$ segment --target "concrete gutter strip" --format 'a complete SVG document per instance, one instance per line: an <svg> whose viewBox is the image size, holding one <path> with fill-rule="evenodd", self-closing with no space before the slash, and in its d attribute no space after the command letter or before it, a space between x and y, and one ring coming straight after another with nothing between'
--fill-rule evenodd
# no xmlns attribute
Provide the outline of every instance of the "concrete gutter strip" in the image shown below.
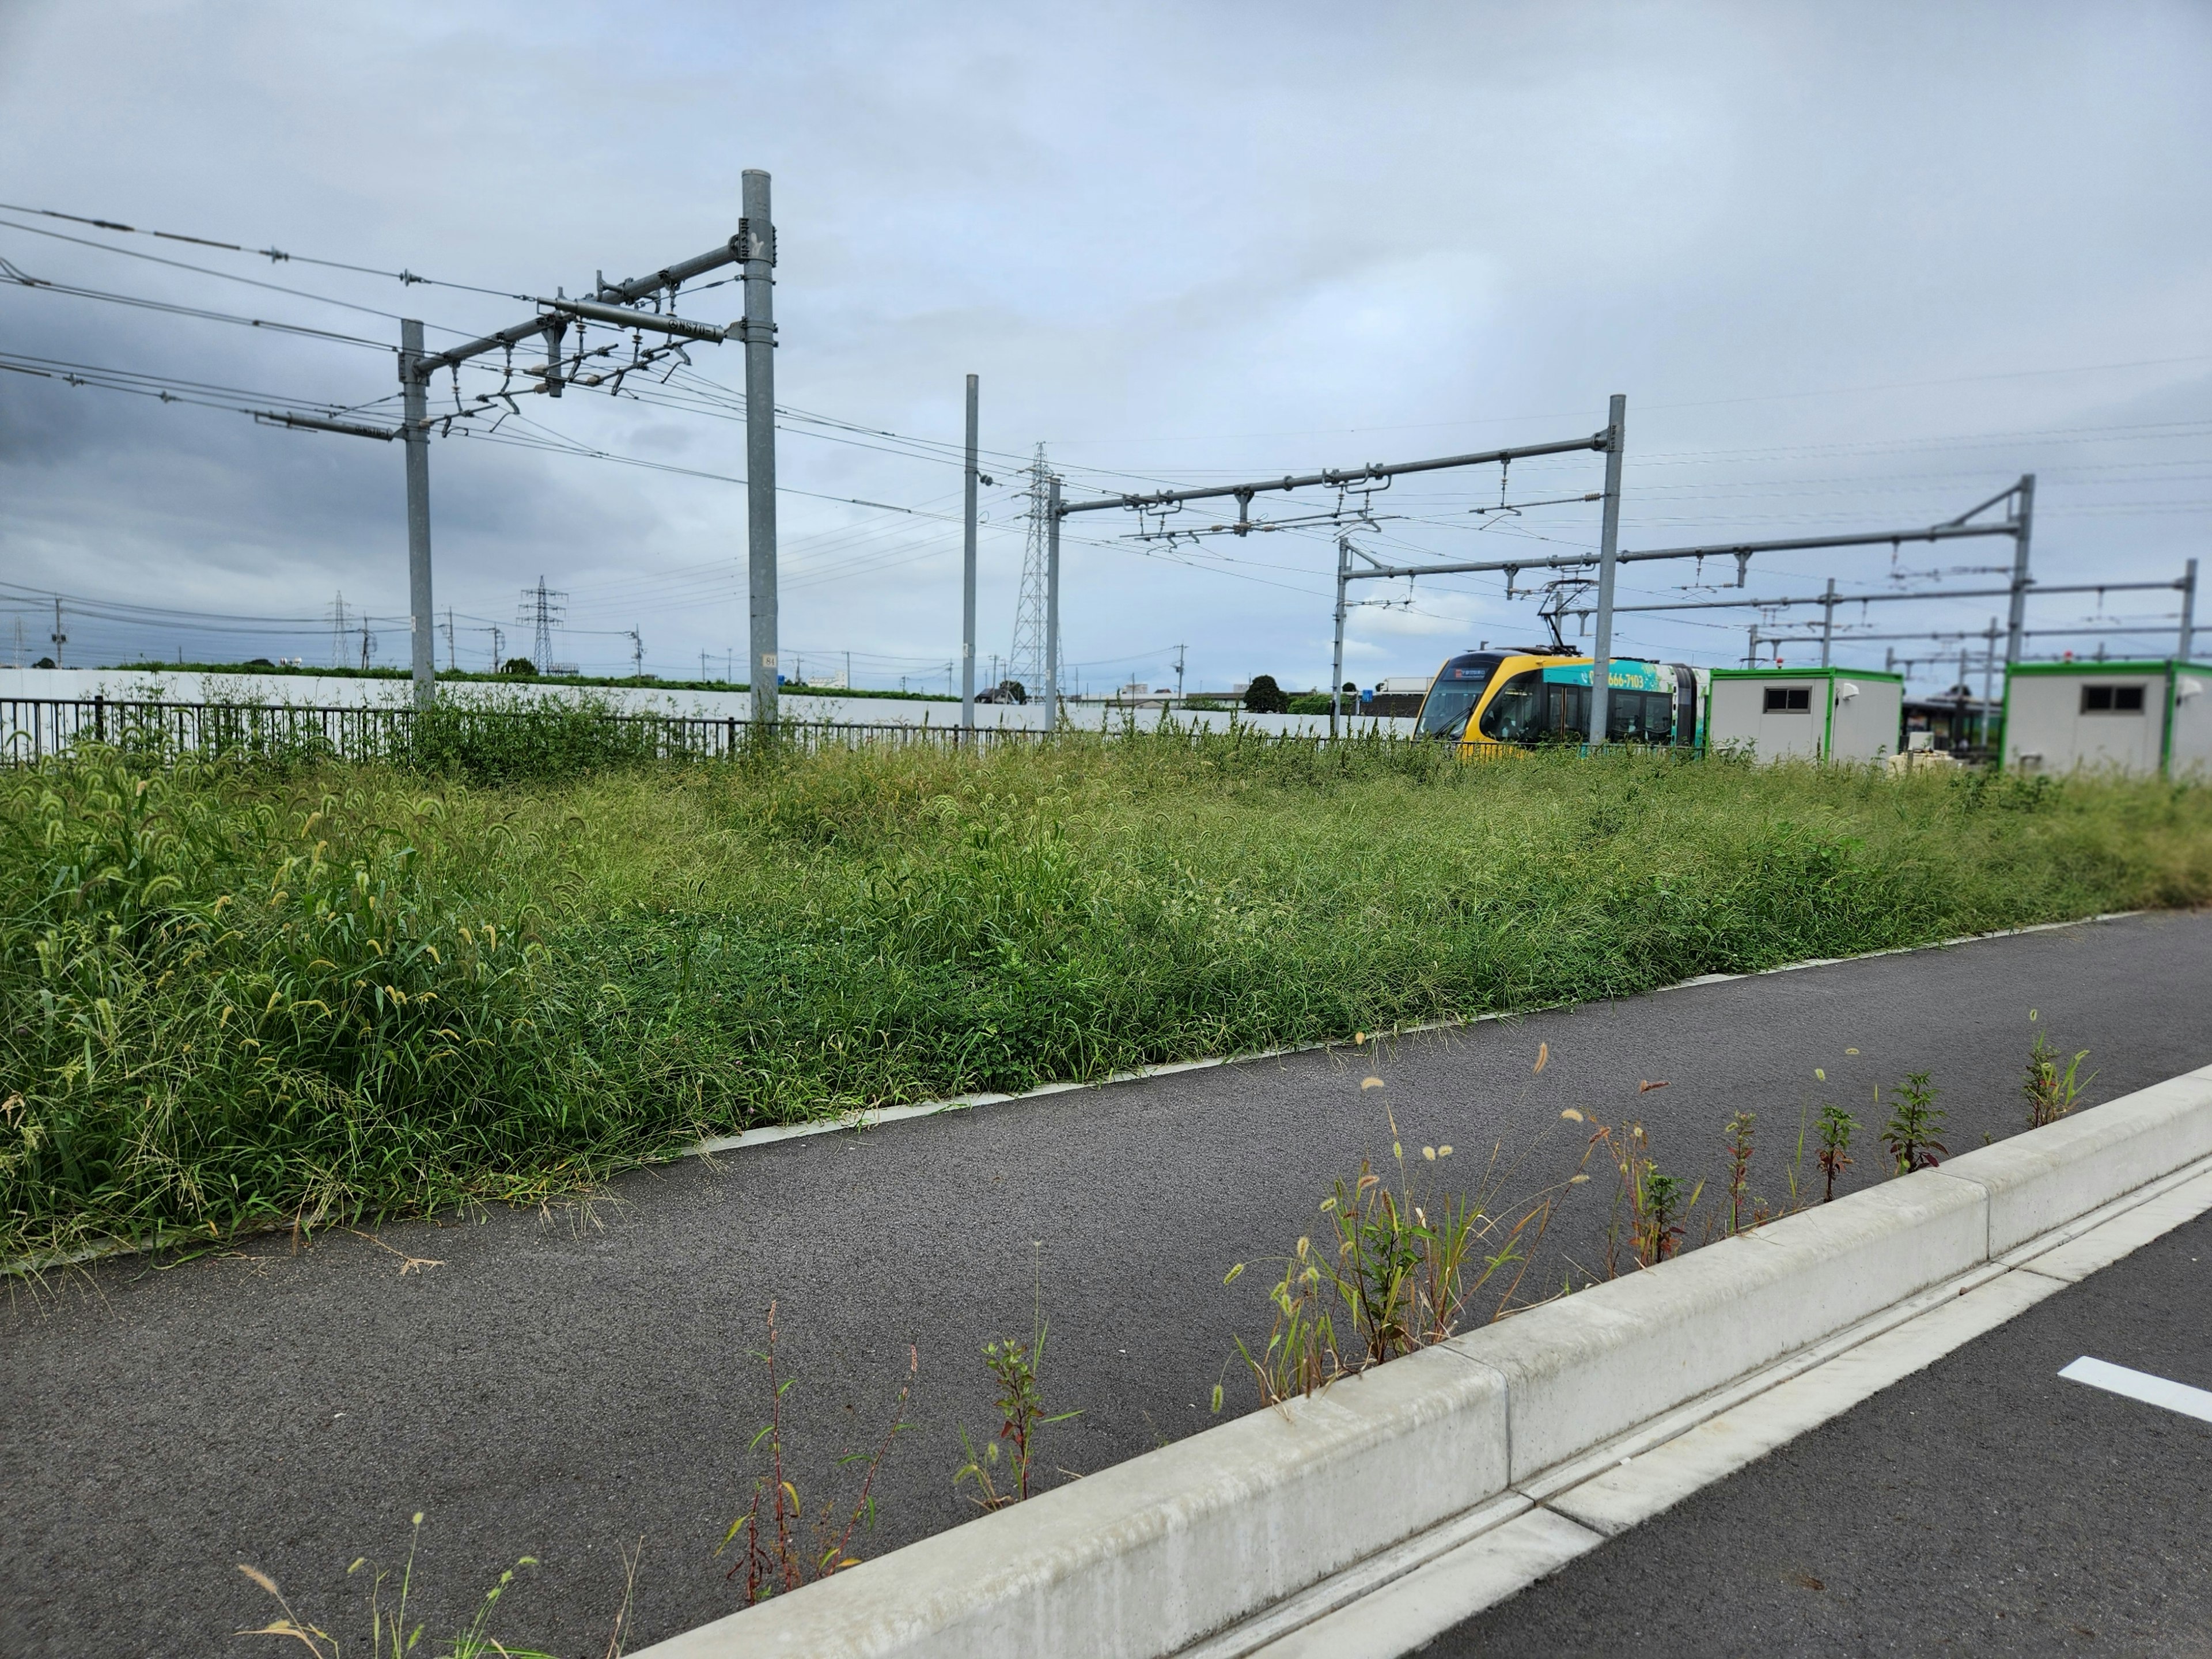
<svg viewBox="0 0 2212 1659"><path fill-rule="evenodd" d="M1914 1353L1915 1327L1933 1317L1966 1328L2025 1305L2003 1284L2033 1279L2043 1295L2184 1217L2207 1179L2191 1168L2212 1158L2212 1066L2069 1118L1486 1327L1273 1411L1257 1412L655 1645L637 1659L973 1659L1050 1652L1154 1659L1201 1644L1207 1655L1246 1653L1381 1584L1403 1579L1416 1599L1458 1599L1496 1574L1473 1554L1510 1531L1529 1562L1574 1554L1547 1494L1591 1482L1590 1505L1573 1530L1589 1540L1612 1529L1594 1479L1626 1446L1682 1444L1675 1461L1695 1468L1692 1429L1765 1392L1812 1386L1810 1374L1885 1343ZM1980 1313L1946 1314L1970 1291Z"/></svg>

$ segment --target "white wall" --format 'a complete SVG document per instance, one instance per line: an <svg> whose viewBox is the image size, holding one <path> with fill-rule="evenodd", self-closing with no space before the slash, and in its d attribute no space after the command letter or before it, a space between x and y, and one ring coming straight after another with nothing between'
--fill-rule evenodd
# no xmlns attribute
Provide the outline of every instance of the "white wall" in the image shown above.
<svg viewBox="0 0 2212 1659"><path fill-rule="evenodd" d="M299 675L227 675L94 669L34 670L0 666L0 698L131 700L234 702L337 707L403 706L411 701L411 684L405 680ZM627 712L709 718L750 718L749 693L571 686L555 683L441 682L439 696L456 701L503 700L517 695L556 698L594 697ZM958 725L958 703L787 693L780 701L784 719L869 725ZM1164 716L1159 708L1116 709L1100 705L1067 704L1063 707L1067 723L1084 729L1120 728L1131 717L1141 727L1155 726ZM1273 733L1326 734L1327 715L1239 714L1234 717L1242 726ZM1036 729L1042 723L1042 709L1034 705L978 705L979 726ZM1349 729L1406 736L1414 730L1412 719L1352 720ZM1177 723L1225 729L1233 717L1224 712L1176 711Z"/></svg>
<svg viewBox="0 0 2212 1659"><path fill-rule="evenodd" d="M2173 709L2170 766L2173 777L2212 778L2212 668L2184 669L2178 674L2177 699Z"/></svg>
<svg viewBox="0 0 2212 1659"><path fill-rule="evenodd" d="M1827 758L1836 761L1869 761L1883 758L1894 752L1899 744L1903 688L1899 682L1872 678L1861 678L1846 672L1838 677ZM1849 686L1857 688L1856 696L1842 695Z"/></svg>
<svg viewBox="0 0 2212 1659"><path fill-rule="evenodd" d="M1729 744L1748 745L1758 758L1771 760L1788 757L1818 759L1826 727L1827 682L1816 678L1802 679L1713 679L1711 688L1707 720L1708 745L1715 750ZM1808 688L1810 710L1793 713L1765 713L1765 695L1770 686Z"/></svg>
<svg viewBox="0 0 2212 1659"><path fill-rule="evenodd" d="M2160 765L2166 687L2163 673L2100 672L2014 675L2008 690L2005 753L2008 766L2051 774L2065 774L2079 767L2117 767L2130 772L2156 772ZM2140 714L2081 713L2081 694L2084 684L2140 686L2144 693L2144 708Z"/></svg>

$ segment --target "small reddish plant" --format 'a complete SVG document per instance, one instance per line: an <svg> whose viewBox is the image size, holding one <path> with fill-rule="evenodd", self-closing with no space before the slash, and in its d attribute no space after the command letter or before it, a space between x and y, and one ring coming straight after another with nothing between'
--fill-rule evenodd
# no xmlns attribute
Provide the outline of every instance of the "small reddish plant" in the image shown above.
<svg viewBox="0 0 2212 1659"><path fill-rule="evenodd" d="M1823 1104L1818 1126L1819 1143L1818 1162L1824 1178L1823 1203L1832 1200L1838 1176L1854 1162L1849 1152L1852 1135L1861 1126L1844 1109L1832 1104Z"/></svg>
<svg viewBox="0 0 2212 1659"><path fill-rule="evenodd" d="M1080 1410L1048 1413L1040 1382L1048 1327L1042 1316L1040 1277L1033 1316L1032 1337L1026 1342L1011 1337L987 1344L982 1350L984 1364L1000 1387L996 1404L1001 1420L999 1434L978 1454L964 1426L959 1431L965 1462L955 1474L955 1486L972 1480L976 1487L975 1502L988 1511L1024 1500L1030 1496L1039 1429L1079 1418Z"/></svg>
<svg viewBox="0 0 2212 1659"><path fill-rule="evenodd" d="M1931 1084L1929 1073L1909 1073L1903 1083L1894 1086L1891 1115L1882 1133L1883 1142L1894 1161L1899 1176L1936 1167L1948 1151L1936 1137L1942 1133L1947 1112L1935 1104L1939 1091Z"/></svg>
<svg viewBox="0 0 2212 1659"><path fill-rule="evenodd" d="M872 1454L851 1452L836 1460L840 1468L863 1466L858 1494L839 1526L837 1508L825 1504L815 1518L812 1540L806 1540L800 1491L787 1472L784 1401L797 1379L778 1376L776 1304L771 1301L766 1315L767 1347L752 1354L766 1367L770 1395L769 1419L755 1436L749 1449L766 1452L768 1468L757 1479L748 1510L732 1523L716 1554L738 1545L738 1555L725 1578L745 1575L746 1601L751 1605L858 1564L849 1549L855 1532L873 1526L877 1511L872 1487L881 1466L897 1436L913 1426L901 1419L918 1374L918 1351L909 1346L909 1368L894 1401L890 1425Z"/></svg>

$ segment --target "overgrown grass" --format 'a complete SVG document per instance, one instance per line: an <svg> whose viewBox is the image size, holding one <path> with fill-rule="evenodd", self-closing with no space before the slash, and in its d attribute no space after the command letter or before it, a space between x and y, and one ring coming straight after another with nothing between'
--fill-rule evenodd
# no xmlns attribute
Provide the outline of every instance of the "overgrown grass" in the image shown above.
<svg viewBox="0 0 2212 1659"><path fill-rule="evenodd" d="M1168 733L984 752L858 750L532 779L532 765L419 770L174 765L93 752L0 783L0 1249L15 1255L98 1242L418 1212L465 1200L536 1198L709 1133L981 1088L1009 1090L1148 1062L1346 1036L1436 1018L1632 992L1694 975L1912 943L1978 929L2212 898L2212 791L2159 783L1907 776L1626 756L1464 765L1433 748L1366 741L1338 747Z"/></svg>

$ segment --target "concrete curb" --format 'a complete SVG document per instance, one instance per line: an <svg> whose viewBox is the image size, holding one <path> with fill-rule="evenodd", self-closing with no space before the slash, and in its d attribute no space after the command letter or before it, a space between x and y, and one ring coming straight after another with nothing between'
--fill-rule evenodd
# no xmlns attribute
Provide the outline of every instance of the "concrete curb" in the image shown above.
<svg viewBox="0 0 2212 1659"><path fill-rule="evenodd" d="M1152 1659L1202 1644L1209 1656L1245 1654L1323 1614L1363 1592L1344 1583L1410 1577L1446 1600L1466 1592L1432 1580L1494 1572L1464 1541L1478 1534L1531 1572L1589 1547L1610 1529L1539 1506L1615 1463L1623 1441L1668 1443L1763 1389L2006 1277L2063 1285L2067 1251L2087 1252L2073 1273L2094 1270L2091 1231L2127 1232L2130 1202L2149 1212L2177 1174L2212 1158L2212 1066L2074 1116L1521 1315L1346 1381L1282 1411L1260 1411L647 1649L636 1658L949 1659L1058 1651ZM1342 1590L1284 1624L1269 1609L1291 1613L1328 1580Z"/></svg>

